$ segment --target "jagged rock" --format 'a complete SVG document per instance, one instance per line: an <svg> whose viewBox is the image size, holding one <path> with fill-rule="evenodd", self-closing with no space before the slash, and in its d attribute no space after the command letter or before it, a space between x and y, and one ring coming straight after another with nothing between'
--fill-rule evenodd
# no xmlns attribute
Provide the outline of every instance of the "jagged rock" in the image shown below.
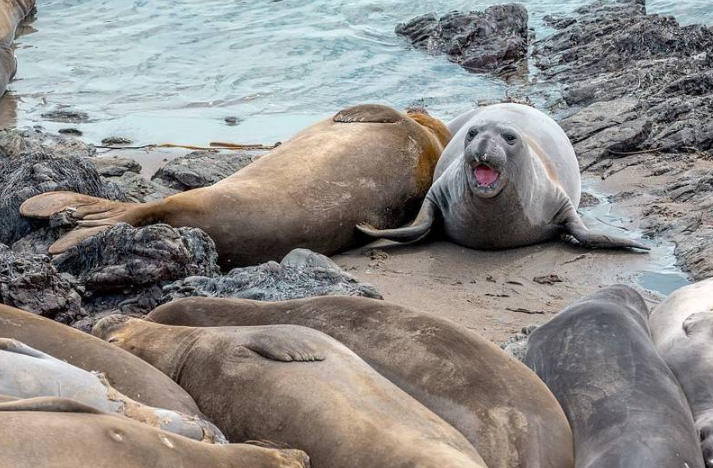
<svg viewBox="0 0 713 468"><path fill-rule="evenodd" d="M89 118L88 114L84 112L67 109L60 109L47 112L40 115L44 118L51 121L65 123L81 123L88 122Z"/></svg>
<svg viewBox="0 0 713 468"><path fill-rule="evenodd" d="M269 301L279 301L313 296L338 295L363 296L373 298L381 298L380 293L371 285L359 282L356 278L346 273L327 257L304 249L296 249L283 258L281 264L273 261L256 266L234 269L224 276L212 277L190 277L164 287L165 295L161 302L168 302L179 298L192 296L240 298Z"/></svg>
<svg viewBox="0 0 713 468"><path fill-rule="evenodd" d="M119 177L128 172L132 172L138 174L141 172L142 168L140 164L132 159L121 157L114 156L110 157L95 157L92 161L97 170L102 177Z"/></svg>
<svg viewBox="0 0 713 468"><path fill-rule="evenodd" d="M176 228L161 224L137 228L124 224L119 224L99 234L91 237L53 259L52 264L61 272L68 273L77 278L84 287L84 307L94 320L95 312L119 311L123 313L146 313L158 305L163 285L186 277L198 275L212 277L218 274L217 255L213 241L200 228Z"/></svg>
<svg viewBox="0 0 713 468"><path fill-rule="evenodd" d="M85 317L86 313L81 306L81 294L83 290L78 281L69 274L62 274L52 265L48 256L44 255L27 255L14 253L6 246L0 244L0 302L30 312L48 317L63 323L70 324Z"/></svg>
<svg viewBox="0 0 713 468"><path fill-rule="evenodd" d="M168 197L174 194L178 193L178 191L154 182L148 180L140 174L142 169L141 165L132 159L114 156L115 157L99 157L91 160L104 180L119 186L129 201L137 203L149 202Z"/></svg>
<svg viewBox="0 0 713 468"><path fill-rule="evenodd" d="M102 144L105 145L110 146L119 145L130 145L134 142L128 138L113 136L102 139Z"/></svg>
<svg viewBox="0 0 713 468"><path fill-rule="evenodd" d="M206 151L196 151L170 161L153 176L152 180L178 191L183 191L212 185L230 176L248 165L259 156L265 153L247 152L228 152Z"/></svg>
<svg viewBox="0 0 713 468"><path fill-rule="evenodd" d="M428 14L413 19L405 24L399 24L396 28L396 33L406 37L414 46L433 52L445 53L450 60L472 71L501 71L505 68L510 68L526 57L530 35L528 28L528 13L524 6L518 4L494 5L483 12L452 12L439 19L435 14Z"/></svg>
<svg viewBox="0 0 713 468"><path fill-rule="evenodd" d="M41 225L19 215L19 207L24 201L38 194L51 191L66 190L99 197L117 200L127 200L118 186L103 182L88 157L94 154L94 149L77 140L47 133L37 129L32 130L0 130L0 217L3 221L0 225L0 242L10 245L22 238Z"/></svg>
<svg viewBox="0 0 713 468"><path fill-rule="evenodd" d="M674 17L646 14L645 2L641 0L596 1L578 9L570 17L569 25L557 33L536 43L537 65L546 79L557 80L566 84L565 99L569 106L599 105L596 109L579 111L593 113L581 115L576 126L564 120L565 127L581 129L575 134L568 132L583 153L590 152L584 159L602 157L590 151L611 135L598 135L607 128L627 126L627 121L639 121L627 130L611 130L619 137L626 133L637 141L636 148L681 151L686 149L707 150L713 146L713 28L700 25L680 26ZM601 116L608 110L612 116L594 122L588 121L589 117ZM586 137L599 139L589 144L583 143ZM619 146L633 147L627 143Z"/></svg>

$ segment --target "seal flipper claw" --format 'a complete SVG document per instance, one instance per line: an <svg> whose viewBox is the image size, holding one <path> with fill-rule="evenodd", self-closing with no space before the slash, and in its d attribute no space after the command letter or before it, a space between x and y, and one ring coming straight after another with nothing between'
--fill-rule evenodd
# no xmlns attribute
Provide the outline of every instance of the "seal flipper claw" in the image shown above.
<svg viewBox="0 0 713 468"><path fill-rule="evenodd" d="M294 328L296 333L290 335L286 335L281 332L270 331L270 332L263 331L257 332L250 337L250 341L243 346L248 349L267 359L283 362L298 362L321 361L325 360L326 356L318 348L315 343L306 338L303 338L298 326L289 326L289 328Z"/></svg>
<svg viewBox="0 0 713 468"><path fill-rule="evenodd" d="M361 223L356 226L357 230L370 237L378 239L386 239L401 242L412 242L417 241L427 236L430 232L436 220L436 205L427 198L423 204L415 220L411 225L401 228L380 230L367 223Z"/></svg>

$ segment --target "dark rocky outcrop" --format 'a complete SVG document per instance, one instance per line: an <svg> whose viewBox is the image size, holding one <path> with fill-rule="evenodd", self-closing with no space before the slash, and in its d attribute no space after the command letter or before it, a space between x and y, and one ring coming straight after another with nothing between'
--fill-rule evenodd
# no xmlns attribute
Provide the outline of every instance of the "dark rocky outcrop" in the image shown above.
<svg viewBox="0 0 713 468"><path fill-rule="evenodd" d="M598 1L578 9L568 17L560 17L561 31L536 43L536 62L546 80L565 83L564 101L568 106L585 107L561 123L572 138L583 167L587 168L602 159L619 156L623 153L645 150L677 152L706 151L713 148L713 37L713 28L700 25L681 26L673 17L646 14L645 2L641 0Z"/></svg>
<svg viewBox="0 0 713 468"><path fill-rule="evenodd" d="M252 152L228 152L206 151L196 151L170 161L153 176L152 180L165 186L179 191L183 191L212 185L230 176L251 163L263 153Z"/></svg>
<svg viewBox="0 0 713 468"><path fill-rule="evenodd" d="M132 159L128 158L112 156L114 157L96 157L91 160L104 181L115 184L120 187L129 201L137 203L149 202L168 197L178 192L178 191L155 182L148 180L141 175L142 166Z"/></svg>
<svg viewBox="0 0 713 468"><path fill-rule="evenodd" d="M15 307L51 318L63 323L70 324L87 316L81 305L83 288L77 280L70 275L59 272L46 255L33 255L14 253L6 246L0 244L0 303Z"/></svg>
<svg viewBox="0 0 713 468"><path fill-rule="evenodd" d="M51 191L68 190L89 195L118 200L126 200L118 185L104 183L89 159L95 153L93 148L77 140L47 133L39 129L31 130L0 130L0 220L0 242L11 245L40 226L19 214L19 207L26 200L38 194Z"/></svg>
<svg viewBox="0 0 713 468"><path fill-rule="evenodd" d="M89 315L88 319L77 325L87 330L93 323L104 315L117 312L143 314L147 313L159 304L162 294L161 287L179 279L196 275L211 277L218 274L217 255L213 241L201 229L189 228L176 228L160 224L137 228L124 224L119 224L106 231L91 237L51 261L58 271L72 275L83 286L83 306Z"/></svg>
<svg viewBox="0 0 713 468"><path fill-rule="evenodd" d="M698 25L681 26L673 17L647 14L645 0L609 0L593 2L570 13L547 19L559 32L535 43L535 61L541 72L541 81L564 84L562 102L552 104L560 107L561 125L573 142L582 169L606 178L632 166L639 167L638 179L632 182L632 189L643 205L643 229L647 236L666 239L675 243L675 253L681 267L697 279L713 276L713 219L710 214L713 207L710 178L710 161L713 157L713 27Z"/></svg>
<svg viewBox="0 0 713 468"><path fill-rule="evenodd" d="M296 249L283 258L280 264L273 261L261 265L234 269L224 276L212 277L189 277L164 287L164 302L192 296L236 298L271 301L279 301L313 296L336 295L360 296L374 298L381 298L380 293L371 285L359 281L345 272L327 257L304 249Z"/></svg>
<svg viewBox="0 0 713 468"><path fill-rule="evenodd" d="M440 18L433 14L422 15L396 27L396 33L407 38L414 46L428 51L446 54L450 60L459 64L470 71L489 71L502 72L512 68L526 57L530 36L528 28L528 13L524 6L518 4L494 5L483 12L452 12Z"/></svg>

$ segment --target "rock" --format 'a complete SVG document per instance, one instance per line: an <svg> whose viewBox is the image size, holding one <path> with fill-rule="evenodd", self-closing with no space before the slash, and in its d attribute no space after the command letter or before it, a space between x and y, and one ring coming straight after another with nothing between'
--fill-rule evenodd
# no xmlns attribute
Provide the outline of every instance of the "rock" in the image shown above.
<svg viewBox="0 0 713 468"><path fill-rule="evenodd" d="M109 181L119 186L126 195L128 200L137 203L149 202L168 197L179 192L179 191L149 180L134 172L128 171L117 177L107 177L103 179Z"/></svg>
<svg viewBox="0 0 713 468"><path fill-rule="evenodd" d="M52 264L61 272L70 274L78 279L85 289L83 306L94 320L96 312L147 313L159 304L162 286L183 278L198 275L212 277L218 274L217 255L213 241L200 228L175 228L161 224L137 228L124 224L118 224L110 229L88 239L53 259ZM87 327L94 323L88 320L80 326Z"/></svg>
<svg viewBox="0 0 713 468"><path fill-rule="evenodd" d="M230 126L234 126L238 125L243 121L237 117L233 116L228 116L224 118L224 122L228 125Z"/></svg>
<svg viewBox="0 0 713 468"><path fill-rule="evenodd" d="M689 146L704 151L712 148L713 140L713 28L699 25L682 26L672 17L646 14L645 2L641 0L595 1L575 11L560 32L537 42L535 58L545 80L557 80L566 84L565 101L569 106L588 106L572 118L563 120L563 126L572 139L582 159L588 162L604 156L598 148L661 149L680 152Z"/></svg>
<svg viewBox="0 0 713 468"><path fill-rule="evenodd" d="M515 358L522 362L524 359L528 349L529 337L538 327L534 325L521 328L521 332L510 337L507 341L500 344L501 349Z"/></svg>
<svg viewBox="0 0 713 468"><path fill-rule="evenodd" d="M228 152L206 151L196 151L170 161L153 176L152 180L172 189L182 191L209 186L232 175L252 162L256 157L265 153L247 152Z"/></svg>
<svg viewBox="0 0 713 468"><path fill-rule="evenodd" d="M19 214L19 207L24 201L38 194L51 191L68 190L88 195L117 200L127 200L120 188L113 184L103 182L88 157L94 154L94 149L77 140L47 133L34 128L34 130L0 130L0 217L3 221L0 225L0 243L11 245L42 225Z"/></svg>
<svg viewBox="0 0 713 468"><path fill-rule="evenodd" d="M106 177L119 177L128 172L139 174L142 168L141 165L132 159L115 156L110 157L98 157L93 159L92 162L101 176Z"/></svg>
<svg viewBox="0 0 713 468"><path fill-rule="evenodd" d="M83 132L78 129L74 128L63 128L58 130L58 133L66 135L78 136L82 136Z"/></svg>
<svg viewBox="0 0 713 468"><path fill-rule="evenodd" d="M134 142L128 138L120 137L113 136L111 137L107 137L102 140L102 144L108 146L119 146L130 145Z"/></svg>
<svg viewBox="0 0 713 468"><path fill-rule="evenodd" d="M346 273L327 257L302 249L296 249L282 259L281 264L273 261L256 266L234 269L224 276L214 277L190 277L165 286L162 302L167 302L181 298L194 296L213 297L240 298L269 301L276 301L327 295L342 295L359 296L382 299L380 293L371 285L359 282L356 278Z"/></svg>
<svg viewBox="0 0 713 468"><path fill-rule="evenodd" d="M141 165L132 159L114 156L112 157L98 157L91 160L104 180L119 186L129 201L137 203L149 202L168 197L178 192L178 191L150 181L143 177L140 173L142 169Z"/></svg>
<svg viewBox="0 0 713 468"><path fill-rule="evenodd" d="M41 114L41 117L51 121L65 123L84 123L89 121L89 117L87 113L83 112L66 109L58 109L45 113Z"/></svg>
<svg viewBox="0 0 713 468"><path fill-rule="evenodd" d="M580 201L579 208L585 208L595 206L600 204L600 200L592 194L588 192L582 191Z"/></svg>
<svg viewBox="0 0 713 468"><path fill-rule="evenodd" d="M528 29L528 13L524 6L518 4L494 5L483 12L452 12L440 18L433 14L422 15L396 27L396 33L405 37L416 47L430 51L446 54L450 60L472 71L502 71L507 68L512 68L526 57L530 36Z"/></svg>
<svg viewBox="0 0 713 468"><path fill-rule="evenodd" d="M0 244L0 302L4 304L53 319L66 324L70 324L85 317L86 314L81 305L81 298L82 288L78 281L70 275L61 273L52 265L48 256L44 255L26 255L13 252L6 246Z"/></svg>

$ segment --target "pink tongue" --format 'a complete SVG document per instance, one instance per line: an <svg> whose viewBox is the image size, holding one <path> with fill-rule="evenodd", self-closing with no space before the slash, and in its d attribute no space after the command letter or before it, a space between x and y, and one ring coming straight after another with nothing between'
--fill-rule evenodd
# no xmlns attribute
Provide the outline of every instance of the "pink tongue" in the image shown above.
<svg viewBox="0 0 713 468"><path fill-rule="evenodd" d="M487 166L483 165L479 165L475 168L474 173L475 177L479 184L483 185L488 186L492 185L497 179L499 175L499 172Z"/></svg>

